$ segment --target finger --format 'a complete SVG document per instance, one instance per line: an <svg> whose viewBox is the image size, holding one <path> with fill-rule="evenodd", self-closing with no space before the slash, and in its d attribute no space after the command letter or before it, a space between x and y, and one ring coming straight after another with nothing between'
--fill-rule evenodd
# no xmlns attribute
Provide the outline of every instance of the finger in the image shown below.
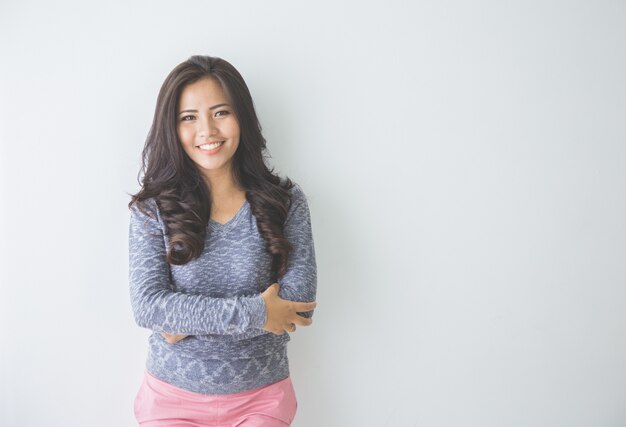
<svg viewBox="0 0 626 427"><path fill-rule="evenodd" d="M284 325L283 328L285 332L293 332L296 330L296 326L295 323L288 323Z"/></svg>
<svg viewBox="0 0 626 427"><path fill-rule="evenodd" d="M296 324L304 326L308 326L312 324L312 318L309 318L298 315L297 315L290 321L294 324Z"/></svg>
<svg viewBox="0 0 626 427"><path fill-rule="evenodd" d="M300 312L304 312L311 311L316 308L317 302L313 301L315 302L295 302L294 305L295 311Z"/></svg>
<svg viewBox="0 0 626 427"><path fill-rule="evenodd" d="M271 294L278 295L280 289L280 285L278 283L274 283L268 287L268 290Z"/></svg>

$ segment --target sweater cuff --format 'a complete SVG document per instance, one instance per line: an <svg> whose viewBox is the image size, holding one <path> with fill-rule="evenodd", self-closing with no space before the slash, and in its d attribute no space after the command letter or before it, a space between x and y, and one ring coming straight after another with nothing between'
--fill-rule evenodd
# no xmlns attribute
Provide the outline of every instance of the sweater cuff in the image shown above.
<svg viewBox="0 0 626 427"><path fill-rule="evenodd" d="M263 298L261 294L255 296L248 299L249 303L248 307L250 315L250 327L262 329L266 322L266 306Z"/></svg>

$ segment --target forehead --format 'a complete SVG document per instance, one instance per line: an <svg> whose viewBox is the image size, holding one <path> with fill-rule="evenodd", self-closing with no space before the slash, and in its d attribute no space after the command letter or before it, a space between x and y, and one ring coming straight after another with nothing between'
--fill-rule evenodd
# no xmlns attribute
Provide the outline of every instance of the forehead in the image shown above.
<svg viewBox="0 0 626 427"><path fill-rule="evenodd" d="M207 77L185 86L182 91L180 96L179 103L180 107L200 106L206 104L214 104L223 102L227 102L225 94L219 82L215 78Z"/></svg>

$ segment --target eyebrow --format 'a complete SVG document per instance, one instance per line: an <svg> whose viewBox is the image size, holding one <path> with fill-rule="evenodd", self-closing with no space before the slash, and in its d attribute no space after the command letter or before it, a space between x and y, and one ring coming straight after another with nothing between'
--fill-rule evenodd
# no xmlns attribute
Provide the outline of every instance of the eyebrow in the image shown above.
<svg viewBox="0 0 626 427"><path fill-rule="evenodd" d="M220 104L218 104L213 106L209 108L209 110L213 110L220 107L224 106L228 106L228 104L224 103ZM192 109L188 109L180 112L179 111L179 115L188 112L198 112L198 110Z"/></svg>

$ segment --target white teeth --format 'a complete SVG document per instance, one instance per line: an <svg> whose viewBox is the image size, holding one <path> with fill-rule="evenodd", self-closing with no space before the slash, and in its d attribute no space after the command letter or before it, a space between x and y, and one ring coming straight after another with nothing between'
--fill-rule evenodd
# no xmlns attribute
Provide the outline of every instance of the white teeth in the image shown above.
<svg viewBox="0 0 626 427"><path fill-rule="evenodd" d="M200 149L208 151L213 149L221 145L225 141L223 141L219 142L210 144L207 144L199 146Z"/></svg>

